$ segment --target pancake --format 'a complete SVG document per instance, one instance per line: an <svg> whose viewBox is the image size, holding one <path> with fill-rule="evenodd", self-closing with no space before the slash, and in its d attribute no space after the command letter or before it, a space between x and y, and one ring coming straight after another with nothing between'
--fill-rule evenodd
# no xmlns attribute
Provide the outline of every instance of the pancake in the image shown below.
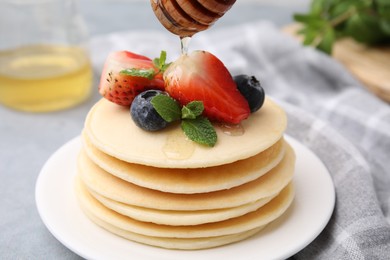
<svg viewBox="0 0 390 260"><path fill-rule="evenodd" d="M213 222L221 221L243 215L256 210L264 205L274 198L276 195L258 200L238 207L229 208L212 210L185 211L163 210L157 210L129 205L111 200L91 191L89 191L91 195L106 207L123 215L130 217L136 220L159 224L176 226L183 225L196 225Z"/></svg>
<svg viewBox="0 0 390 260"><path fill-rule="evenodd" d="M286 152L284 157L280 163L266 174L255 180L230 189L205 193L193 194L180 194L168 193L141 187L125 181L106 172L95 164L82 152L79 157L78 164L78 171L83 181L90 190L110 199L116 201L131 205L155 209L166 210L202 210L217 209L240 206L264 198L269 197L278 193L289 183L294 174L295 156L294 152L291 147L286 142Z"/></svg>
<svg viewBox="0 0 390 260"><path fill-rule="evenodd" d="M197 169L175 169L159 168L124 162L106 154L95 148L91 143L87 135L83 134L83 147L88 156L93 162L106 171L126 181L142 187L173 193L201 193L227 189L238 186L258 178L269 171L279 163L284 156L285 148L283 137L273 145L264 151L247 159L224 165Z"/></svg>
<svg viewBox="0 0 390 260"><path fill-rule="evenodd" d="M192 250L197 250L211 248L220 246L236 242L247 238L255 234L260 231L264 227L261 227L251 230L237 234L222 236L218 236L206 238L168 238L154 237L142 235L132 232L121 229L114 226L104 221L92 214L86 210L84 210L85 214L96 224L110 232L126 239L145 244L153 246L165 248L169 249Z"/></svg>
<svg viewBox="0 0 390 260"><path fill-rule="evenodd" d="M267 97L262 109L255 113L241 123L242 129L246 134L236 136L233 130L233 135L225 134L224 128L216 126L218 138L217 144L212 148L207 147L188 140L176 124L157 132L150 132L144 131L135 125L129 113L129 109L114 104L104 99L100 100L90 111L86 119L84 130L94 147L111 156L127 162L163 168L199 168L215 166L226 164L251 157L267 149L280 140L286 128L287 120L285 113L281 108Z"/></svg>
<svg viewBox="0 0 390 260"><path fill-rule="evenodd" d="M217 222L198 225L184 226L159 225L154 223L138 221L120 214L107 208L99 202L89 193L87 189L82 187L81 180L77 186L78 197L84 210L107 223L120 229L147 236L157 237L180 238L199 238L212 237L237 234L255 229L268 224L282 215L290 205L294 196L294 189L292 183L288 184L277 196L264 206L255 211L236 218L229 219L224 221Z"/></svg>

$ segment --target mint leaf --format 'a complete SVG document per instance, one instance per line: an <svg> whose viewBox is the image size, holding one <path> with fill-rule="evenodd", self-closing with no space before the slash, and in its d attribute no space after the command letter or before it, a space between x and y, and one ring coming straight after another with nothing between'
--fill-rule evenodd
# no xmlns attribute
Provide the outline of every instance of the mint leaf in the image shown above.
<svg viewBox="0 0 390 260"><path fill-rule="evenodd" d="M310 13L314 15L322 15L324 12L327 5L328 0L315 0L317 1L312 1L310 5Z"/></svg>
<svg viewBox="0 0 390 260"><path fill-rule="evenodd" d="M182 107L182 118L185 119L194 119L202 114L204 109L204 106L202 101L193 101Z"/></svg>
<svg viewBox="0 0 390 260"><path fill-rule="evenodd" d="M128 75L129 76L142 77L147 78L151 80L155 75L156 74L154 69L153 68L147 69L140 69L133 68L129 69L125 69L121 71L120 70L120 74Z"/></svg>
<svg viewBox="0 0 390 260"><path fill-rule="evenodd" d="M296 14L293 17L294 20L301 23L308 24L313 24L319 22L317 21L322 21L322 18L314 15Z"/></svg>
<svg viewBox="0 0 390 260"><path fill-rule="evenodd" d="M168 122L172 122L180 119L181 117L181 111L180 106L178 102L172 98L166 95L159 94L152 98L151 103L157 112L164 120Z"/></svg>
<svg viewBox="0 0 390 260"><path fill-rule="evenodd" d="M388 20L382 19L380 22L380 24L382 31L386 34L390 36L390 19Z"/></svg>
<svg viewBox="0 0 390 260"><path fill-rule="evenodd" d="M159 58L155 58L153 61L154 65L161 71L159 72L164 72L170 64L171 63L166 64L166 58L167 56L166 51L161 51L160 56Z"/></svg>
<svg viewBox="0 0 390 260"><path fill-rule="evenodd" d="M120 71L120 74L137 77L143 77L152 80L157 73L164 72L170 64L171 63L166 64L166 57L167 55L165 51L161 51L160 57L153 60L153 62L158 71L156 72L154 68L145 69L139 68L140 69L136 68L125 69Z"/></svg>
<svg viewBox="0 0 390 260"><path fill-rule="evenodd" d="M325 52L330 53L333 45L337 40L343 37L350 37L357 41L367 45L378 45L390 43L390 0L311 0L310 10L305 14L294 14L294 20L302 24L303 28L298 33L304 36L304 45L312 45Z"/></svg>
<svg viewBox="0 0 390 260"><path fill-rule="evenodd" d="M328 27L324 33L321 41L318 45L317 48L328 54L330 54L332 53L333 45L334 43L336 38L334 30L332 27Z"/></svg>
<svg viewBox="0 0 390 260"><path fill-rule="evenodd" d="M217 135L215 130L213 126L207 118L203 117L200 116L195 119L187 119L182 121L181 126L182 129L187 137L192 141L212 147L216 144L217 140Z"/></svg>
<svg viewBox="0 0 390 260"><path fill-rule="evenodd" d="M157 112L165 121L170 122L176 121L181 119L181 127L186 136L191 140L200 144L206 145L212 147L216 144L217 140L217 135L215 130L213 126L207 118L200 116L203 112L204 108L203 102L199 101L194 101L189 103L181 108L179 103L174 99L166 95L162 94L158 94L151 99L151 103Z"/></svg>
<svg viewBox="0 0 390 260"><path fill-rule="evenodd" d="M384 39L385 35L381 30L379 21L378 17L366 14L356 14L349 19L346 23L345 30L346 35L353 37L357 41L363 43L371 44L371 45L379 43Z"/></svg>

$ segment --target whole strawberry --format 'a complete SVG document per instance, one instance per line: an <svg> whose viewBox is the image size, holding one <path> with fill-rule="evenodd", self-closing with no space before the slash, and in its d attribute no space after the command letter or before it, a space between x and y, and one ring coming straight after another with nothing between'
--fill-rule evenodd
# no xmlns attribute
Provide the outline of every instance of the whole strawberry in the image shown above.
<svg viewBox="0 0 390 260"><path fill-rule="evenodd" d="M250 109L247 101L238 90L235 82L228 70L224 65L217 57L210 53L205 51L196 51L186 55L182 55L179 59L172 63L164 73L165 89L171 97L179 101L181 105L185 105L193 101L202 101L204 106L204 110L203 114L212 121L216 121L234 124L238 124L250 115Z"/></svg>
<svg viewBox="0 0 390 260"><path fill-rule="evenodd" d="M110 54L105 63L102 73L99 86L99 93L105 98L119 105L126 106L130 106L134 98L140 93L149 89L164 89L164 82L162 78L162 71L155 62L148 58L147 57L126 51L118 51ZM165 52L162 52L162 54L165 63Z"/></svg>

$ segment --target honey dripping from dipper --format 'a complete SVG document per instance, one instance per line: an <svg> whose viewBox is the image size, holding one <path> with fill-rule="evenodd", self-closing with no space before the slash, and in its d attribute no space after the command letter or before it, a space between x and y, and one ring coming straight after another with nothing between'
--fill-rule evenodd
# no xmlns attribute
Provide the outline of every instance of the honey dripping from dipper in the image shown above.
<svg viewBox="0 0 390 260"><path fill-rule="evenodd" d="M237 0L151 0L151 5L156 16L162 25L170 32L179 36L182 41L182 53L185 54L187 50L189 39L191 37L196 33L205 30L211 26L229 10L236 1Z"/></svg>

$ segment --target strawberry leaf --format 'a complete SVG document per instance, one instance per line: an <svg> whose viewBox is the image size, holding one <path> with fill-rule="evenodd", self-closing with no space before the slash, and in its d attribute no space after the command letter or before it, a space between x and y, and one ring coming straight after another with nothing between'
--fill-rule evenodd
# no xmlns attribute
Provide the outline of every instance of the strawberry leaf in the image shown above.
<svg viewBox="0 0 390 260"><path fill-rule="evenodd" d="M191 140L198 143L206 145L212 147L216 144L217 140L217 135L215 130L210 122L207 118L201 116L194 119L187 119L182 121L181 126L182 129L187 137Z"/></svg>
<svg viewBox="0 0 390 260"><path fill-rule="evenodd" d="M121 71L120 70L120 74L137 77L149 78L147 79L152 80L155 75L156 74L154 69L153 68L147 69L140 69L133 68L129 69L125 69Z"/></svg>
<svg viewBox="0 0 390 260"><path fill-rule="evenodd" d="M203 102L199 101L193 101L182 107L182 118L185 119L194 119L202 114L204 107Z"/></svg>
<svg viewBox="0 0 390 260"><path fill-rule="evenodd" d="M152 98L151 103L157 112L164 120L168 122L172 122L180 119L181 117L181 111L180 106L178 102L172 98L166 95L159 94Z"/></svg>

